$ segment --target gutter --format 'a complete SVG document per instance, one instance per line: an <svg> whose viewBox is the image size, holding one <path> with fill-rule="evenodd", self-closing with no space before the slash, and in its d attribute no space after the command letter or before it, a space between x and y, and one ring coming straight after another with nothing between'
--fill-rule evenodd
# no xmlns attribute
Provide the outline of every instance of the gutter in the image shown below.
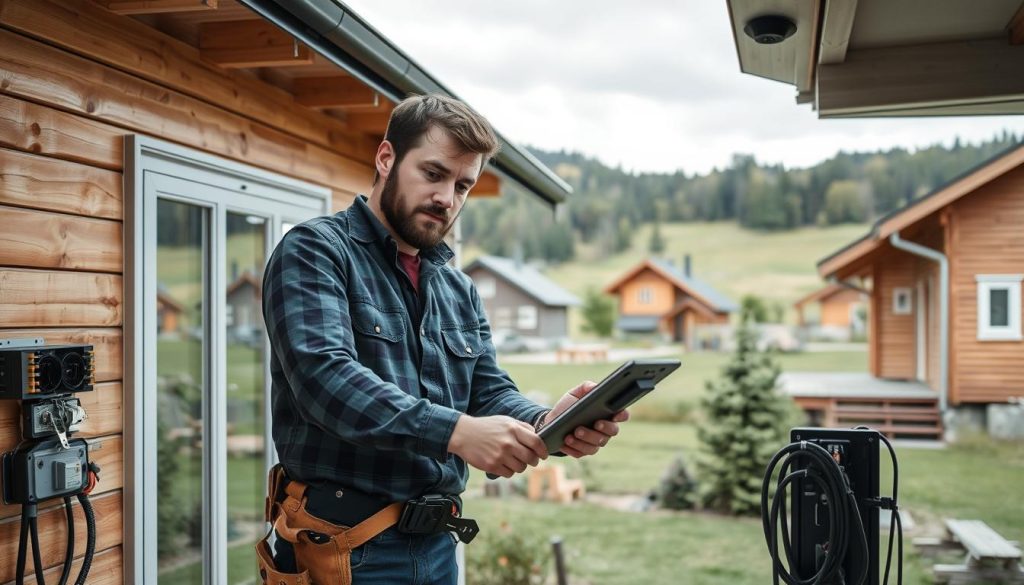
<svg viewBox="0 0 1024 585"><path fill-rule="evenodd" d="M284 30L359 80L393 101L399 102L410 94L438 93L459 99L427 71L345 5L336 0L238 0L243 4ZM526 150L495 131L501 146L500 151L490 163L499 174L520 184L554 208L565 201L572 188Z"/></svg>
<svg viewBox="0 0 1024 585"><path fill-rule="evenodd" d="M949 368L949 275L948 260L945 255L932 249L919 244L901 239L898 231L894 231L889 238L889 242L893 247L930 260L937 262L940 268L940 367L939 388L940 410L943 415L947 412Z"/></svg>

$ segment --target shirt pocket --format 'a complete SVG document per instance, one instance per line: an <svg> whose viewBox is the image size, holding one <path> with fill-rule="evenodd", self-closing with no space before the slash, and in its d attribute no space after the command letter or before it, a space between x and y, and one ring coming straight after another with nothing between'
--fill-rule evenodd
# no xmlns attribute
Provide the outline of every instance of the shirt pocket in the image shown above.
<svg viewBox="0 0 1024 585"><path fill-rule="evenodd" d="M468 405L477 360L484 350L483 343L481 339L479 327L474 324L472 327L454 327L442 328L441 335L447 358L448 367L444 370L447 376L447 387L451 394L450 398L452 406L463 411Z"/></svg>
<svg viewBox="0 0 1024 585"><path fill-rule="evenodd" d="M356 347L360 360L370 368L379 371L376 365L399 358L398 347L406 335L405 312L400 308L382 308L368 302L355 302L350 305L350 312ZM368 363L364 360L377 360L376 364Z"/></svg>

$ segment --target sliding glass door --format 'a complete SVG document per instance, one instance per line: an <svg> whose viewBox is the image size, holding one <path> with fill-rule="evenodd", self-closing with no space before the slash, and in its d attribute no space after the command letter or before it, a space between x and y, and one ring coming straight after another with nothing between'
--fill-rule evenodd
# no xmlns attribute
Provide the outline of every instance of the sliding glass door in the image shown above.
<svg viewBox="0 0 1024 585"><path fill-rule="evenodd" d="M330 192L235 164L211 159L171 145L145 140L135 148L144 168L136 168L132 261L134 269L130 284L135 302L130 350L135 388L126 404L131 458L130 534L135 541L125 580L161 584L256 583L253 544L264 533L263 512L266 472L275 457L269 436L269 349L260 307L264 265L283 232L295 223L325 213ZM199 156L203 167L183 164L182 155Z"/></svg>

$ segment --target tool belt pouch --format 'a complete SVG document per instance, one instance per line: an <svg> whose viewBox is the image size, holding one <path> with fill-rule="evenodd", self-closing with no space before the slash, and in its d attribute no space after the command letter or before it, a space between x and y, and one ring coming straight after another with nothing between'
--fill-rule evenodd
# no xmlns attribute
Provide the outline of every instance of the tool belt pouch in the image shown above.
<svg viewBox="0 0 1024 585"><path fill-rule="evenodd" d="M401 504L392 504L354 527L340 526L311 515L306 510L305 485L295 481L289 481L284 489L284 499L279 498L284 477L283 470L278 465L271 469L269 482L270 490L266 506L266 519L273 524L271 532L256 545L257 560L264 583L270 585L351 585L351 551L396 523L401 510ZM277 535L292 544L298 573L283 573L277 570L267 542L271 533L276 531Z"/></svg>

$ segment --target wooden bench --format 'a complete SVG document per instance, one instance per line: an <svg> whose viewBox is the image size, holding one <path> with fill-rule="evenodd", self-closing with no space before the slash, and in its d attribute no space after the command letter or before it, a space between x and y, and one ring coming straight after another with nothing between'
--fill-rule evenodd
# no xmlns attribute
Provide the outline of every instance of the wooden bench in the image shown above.
<svg viewBox="0 0 1024 585"><path fill-rule="evenodd" d="M528 476L527 496L530 501L538 501L542 499L544 491L544 484L547 483L547 500L563 503L569 503L576 499L582 499L585 495L585 489L582 479L566 479L564 466L542 464L531 469Z"/></svg>
<svg viewBox="0 0 1024 585"><path fill-rule="evenodd" d="M600 362L606 362L608 359L608 345L598 344L580 345L570 345L564 346L556 350L556 362L561 363L566 360L570 363L581 362L595 363Z"/></svg>
<svg viewBox="0 0 1024 585"><path fill-rule="evenodd" d="M934 564L935 579L939 583L947 583L951 585L964 585L982 582L1012 585L1024 585L1024 568L1020 563L1022 556L1020 548L1013 542L1007 540L982 521L947 519L945 525L949 536L937 542L919 540L915 540L915 546L922 551L933 547L939 550L949 549L958 546L967 551L967 556L963 564Z"/></svg>

